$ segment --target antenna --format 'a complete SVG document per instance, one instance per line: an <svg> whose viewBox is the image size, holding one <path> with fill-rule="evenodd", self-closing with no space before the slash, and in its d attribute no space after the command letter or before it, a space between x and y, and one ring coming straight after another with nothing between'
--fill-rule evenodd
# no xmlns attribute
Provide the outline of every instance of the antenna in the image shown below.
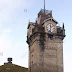
<svg viewBox="0 0 72 72"><path fill-rule="evenodd" d="M44 1L44 15L45 13L45 0Z"/></svg>

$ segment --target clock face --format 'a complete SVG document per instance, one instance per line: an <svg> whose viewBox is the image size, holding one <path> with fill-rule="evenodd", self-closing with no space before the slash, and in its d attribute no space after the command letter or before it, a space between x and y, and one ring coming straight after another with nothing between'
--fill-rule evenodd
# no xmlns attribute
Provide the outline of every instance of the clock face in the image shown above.
<svg viewBox="0 0 72 72"><path fill-rule="evenodd" d="M52 24L47 24L46 28L48 32L54 32L55 28L56 27Z"/></svg>

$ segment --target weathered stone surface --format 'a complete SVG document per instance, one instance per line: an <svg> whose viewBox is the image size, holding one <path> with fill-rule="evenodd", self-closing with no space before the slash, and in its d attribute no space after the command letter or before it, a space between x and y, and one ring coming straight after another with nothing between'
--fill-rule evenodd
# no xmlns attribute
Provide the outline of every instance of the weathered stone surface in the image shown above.
<svg viewBox="0 0 72 72"><path fill-rule="evenodd" d="M51 38L50 38L45 34L46 35L39 34L35 35L35 38L33 35L30 42L30 44L29 48L30 46L29 51L29 72L63 72L63 40L59 37L55 36Z"/></svg>

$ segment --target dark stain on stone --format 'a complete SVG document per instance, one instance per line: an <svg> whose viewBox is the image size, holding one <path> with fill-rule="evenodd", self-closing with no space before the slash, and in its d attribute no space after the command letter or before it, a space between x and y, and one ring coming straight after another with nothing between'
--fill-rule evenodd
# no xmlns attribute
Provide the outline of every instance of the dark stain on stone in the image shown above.
<svg viewBox="0 0 72 72"><path fill-rule="evenodd" d="M40 33L40 44L39 42L41 50L44 51L45 47L44 40L45 42L45 34L44 33Z"/></svg>

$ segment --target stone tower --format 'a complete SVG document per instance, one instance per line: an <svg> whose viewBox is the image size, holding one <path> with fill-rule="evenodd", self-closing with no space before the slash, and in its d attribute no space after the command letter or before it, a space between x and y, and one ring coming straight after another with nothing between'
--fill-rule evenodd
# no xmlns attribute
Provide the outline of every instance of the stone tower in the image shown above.
<svg viewBox="0 0 72 72"><path fill-rule="evenodd" d="M57 25L59 23L53 18L52 13L52 11L50 10L41 9L41 10L38 14L38 19L35 23L31 22L29 22L28 27L27 42L29 46L29 72L63 72L63 40L65 36L65 33L64 24L63 22L63 27L61 27Z"/></svg>

